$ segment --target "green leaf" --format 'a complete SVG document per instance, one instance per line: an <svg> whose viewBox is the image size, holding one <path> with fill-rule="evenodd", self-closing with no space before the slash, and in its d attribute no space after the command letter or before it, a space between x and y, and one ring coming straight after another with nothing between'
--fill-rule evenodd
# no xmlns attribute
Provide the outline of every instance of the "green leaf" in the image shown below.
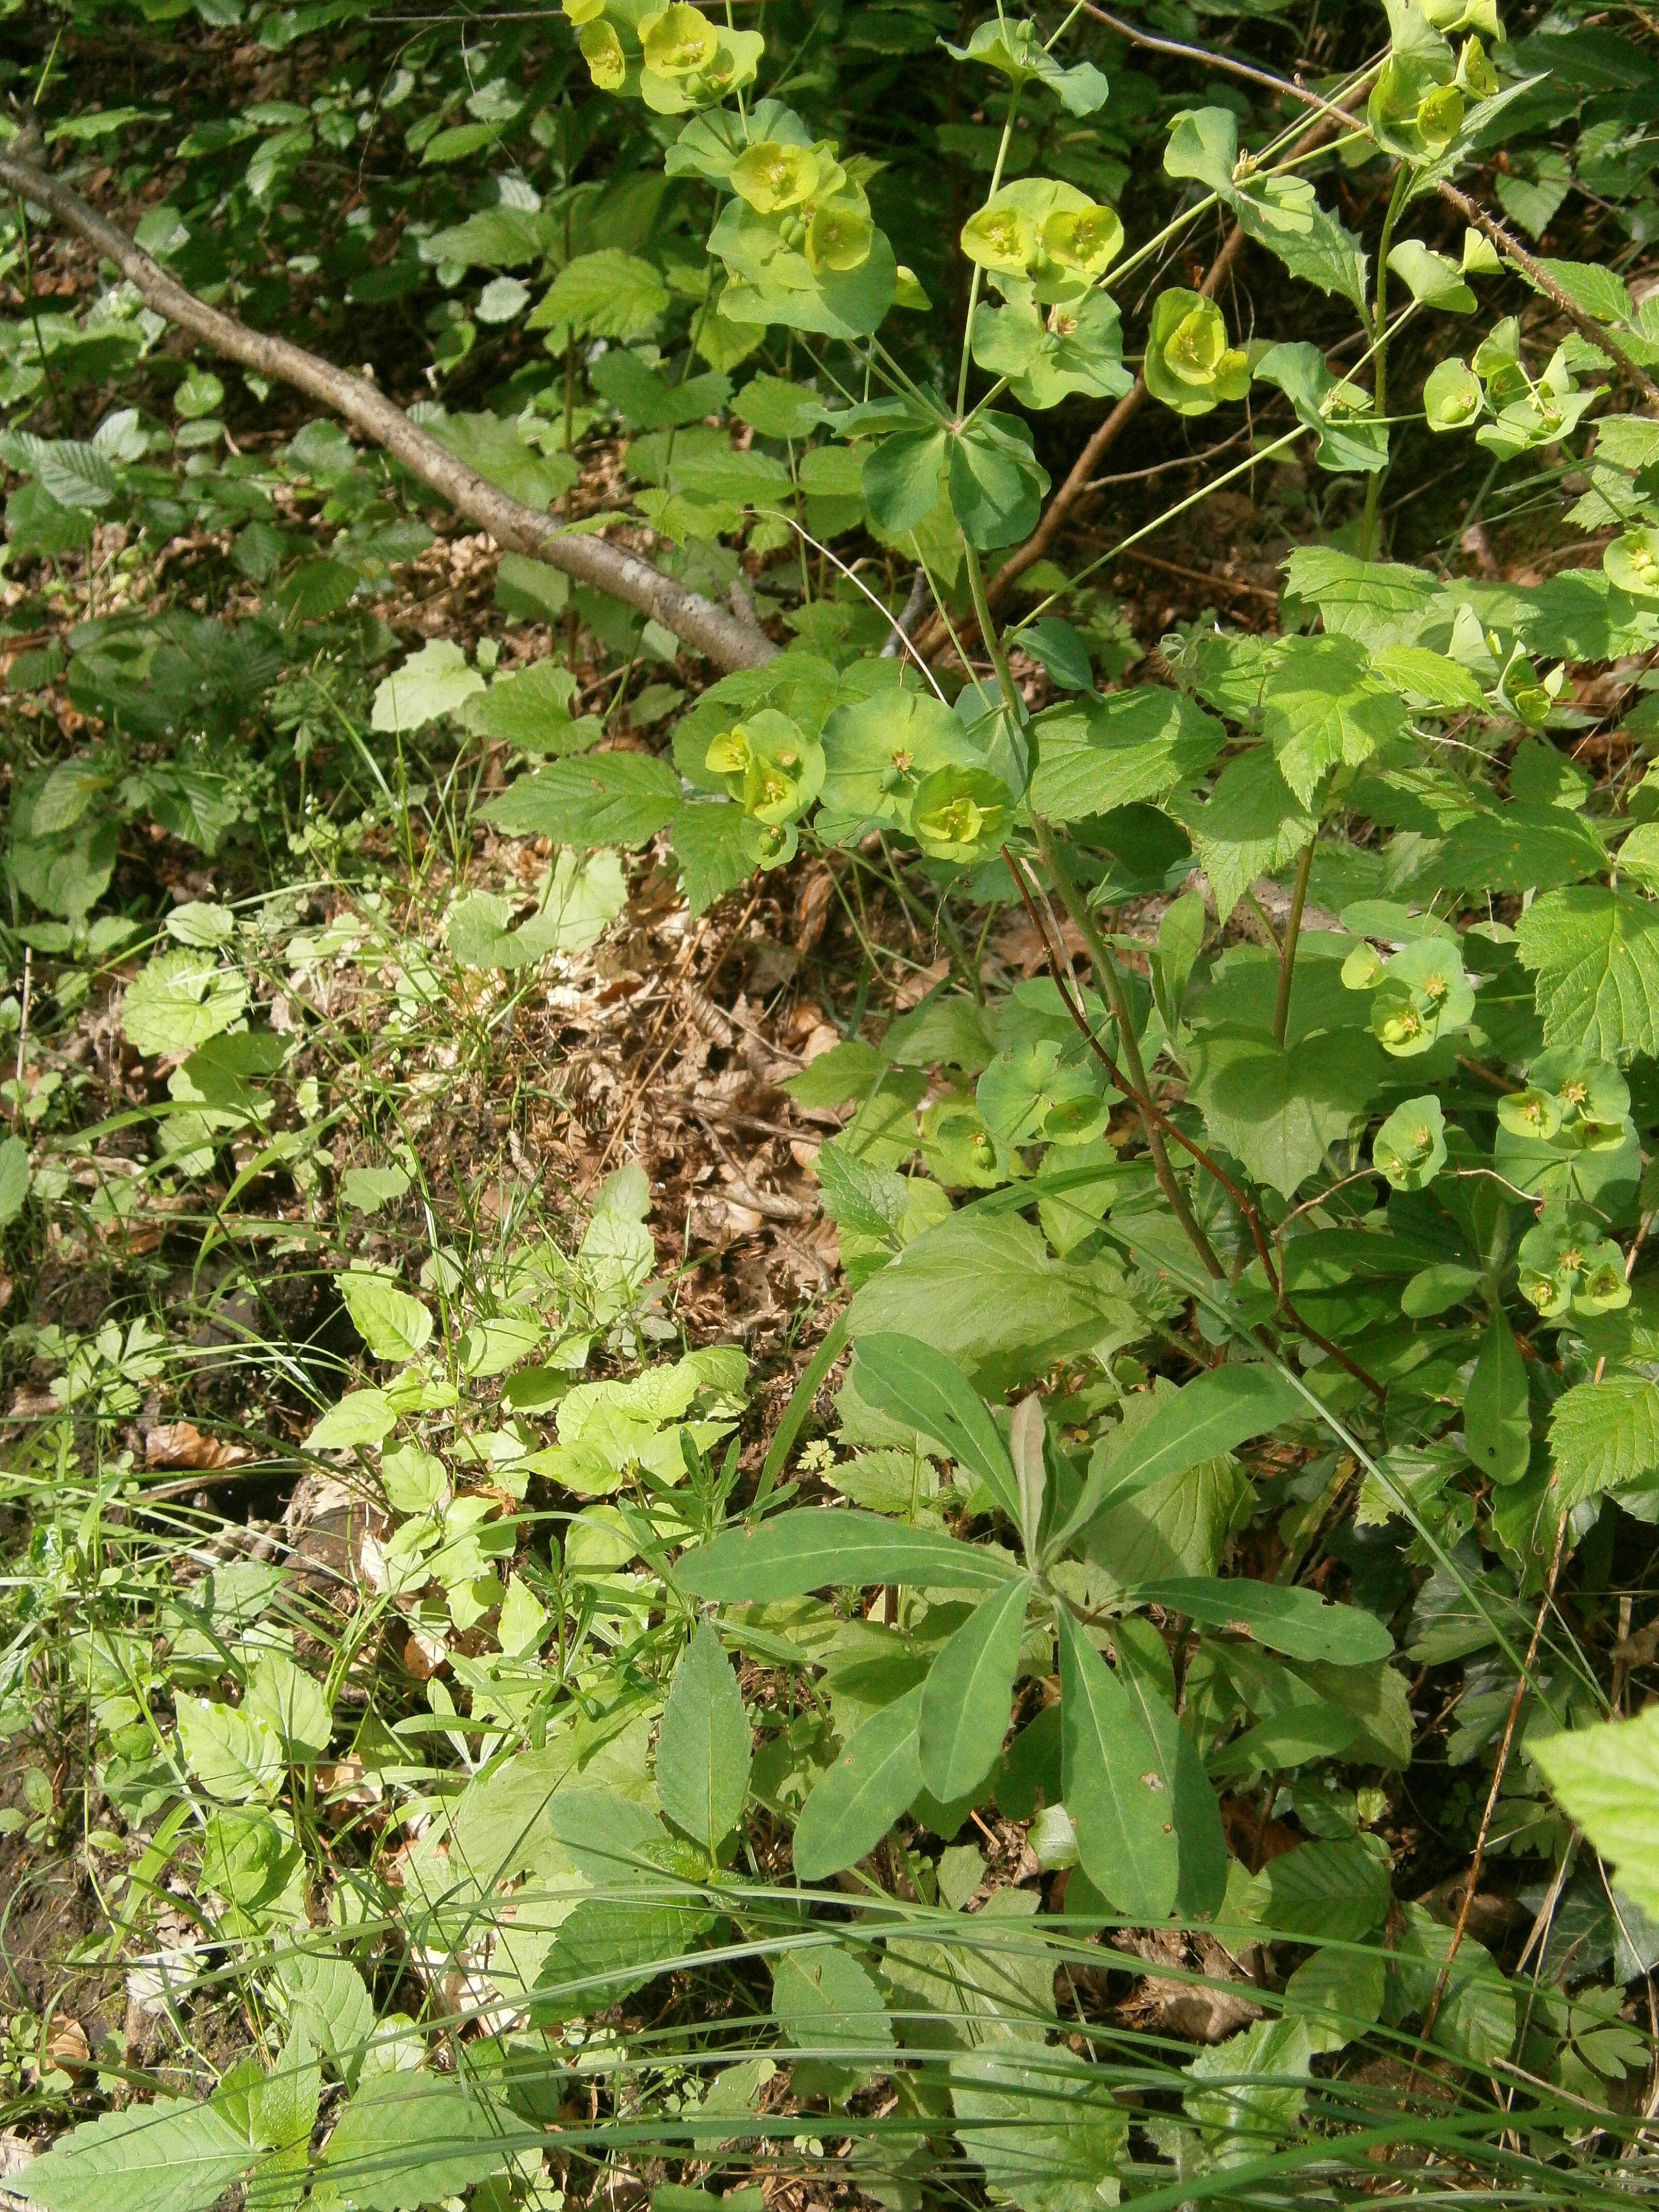
<svg viewBox="0 0 1659 2212"><path fill-rule="evenodd" d="M1029 1577L1020 1577L979 1604L938 1653L923 1685L919 1718L919 1744L923 1784L941 1803L953 1803L977 1790L1000 1755L1009 1723L1012 1690L1031 1584Z"/></svg>
<svg viewBox="0 0 1659 2212"><path fill-rule="evenodd" d="M1077 117L1092 113L1105 103L1109 90L1108 80L1091 63L1083 62L1066 67L1047 48L1034 24L1000 15L975 27L965 48L942 41L955 59L976 61L1000 72L1018 88L1036 78L1054 92L1066 112Z"/></svg>
<svg viewBox="0 0 1659 2212"><path fill-rule="evenodd" d="M1581 1044L1592 1057L1610 1060L1659 1052L1659 910L1652 902L1626 890L1586 886L1548 891L1519 916L1516 929L1521 961L1537 974L1536 1000L1547 1044Z"/></svg>
<svg viewBox="0 0 1659 2212"><path fill-rule="evenodd" d="M1373 1662L1391 1656L1395 1646L1389 1631L1376 1616L1358 1607L1334 1603L1315 1591L1237 1578L1193 1577L1171 1579L1142 1586L1133 1593L1138 1602L1165 1606L1210 1627L1237 1633L1294 1658L1351 1666Z"/></svg>
<svg viewBox="0 0 1659 2212"><path fill-rule="evenodd" d="M352 1269L341 1273L335 1280L352 1322L374 1358L404 1362L415 1357L432 1339L434 1322L428 1308L385 1275L370 1271Z"/></svg>
<svg viewBox="0 0 1659 2212"><path fill-rule="evenodd" d="M1597 1382L1576 1382L1557 1401L1551 1416L1550 1448L1557 1492L1556 1512L1566 1511L1610 1490L1617 1490L1659 1468L1659 1384L1638 1374L1614 1370Z"/></svg>
<svg viewBox="0 0 1659 2212"><path fill-rule="evenodd" d="M1382 1923L1389 1907L1389 1864L1360 1842L1305 1843L1268 1861L1251 1881L1247 1894L1249 1917L1273 1934L1303 1941L1358 1942Z"/></svg>
<svg viewBox="0 0 1659 2212"><path fill-rule="evenodd" d="M247 986L241 975L219 969L212 951L182 948L154 957L127 988L122 1008L122 1030L138 1052L147 1055L186 1054L225 1030L242 1017L247 1004Z"/></svg>
<svg viewBox="0 0 1659 2212"><path fill-rule="evenodd" d="M1527 1370L1509 1323L1500 1314L1488 1324L1464 1401L1466 1445L1472 1462L1492 1480L1502 1485L1519 1481L1527 1472L1532 1446Z"/></svg>
<svg viewBox="0 0 1659 2212"><path fill-rule="evenodd" d="M1474 313L1478 303L1458 264L1415 239L1396 242L1389 255L1388 268L1401 277L1417 302L1441 312L1464 313Z"/></svg>
<svg viewBox="0 0 1659 2212"><path fill-rule="evenodd" d="M1106 1899L1135 1921L1161 1921L1171 1909L1180 1885L1174 1805L1159 1769L1156 1750L1126 1692L1066 1607L1056 1608L1061 1686L1062 1772L1065 1802L1076 1832L1079 1858L1085 1872Z"/></svg>
<svg viewBox="0 0 1659 2212"><path fill-rule="evenodd" d="M349 2212L410 2212L455 2195L498 2171L504 2162L500 2118L459 2080L416 2070L397 2069L372 2076L346 2106L329 2137L312 2200Z"/></svg>
<svg viewBox="0 0 1659 2212"><path fill-rule="evenodd" d="M934 1531L896 1525L874 1514L821 1507L799 1507L763 1522L729 1528L707 1545L682 1555L674 1572L680 1587L697 1596L730 1601L768 1601L800 1595L821 1588L891 1583L954 1589L1000 1588L1014 1570L1002 1555Z"/></svg>
<svg viewBox="0 0 1659 2212"><path fill-rule="evenodd" d="M983 1401L950 1358L912 1336L878 1332L858 1338L854 1373L855 1388L861 1400L891 1414L933 1440L983 1483L1011 1520L1019 1524L1018 1487L1006 1447Z"/></svg>
<svg viewBox="0 0 1659 2212"><path fill-rule="evenodd" d="M1340 636L1284 639L1273 654L1262 691L1261 726L1285 781L1304 806L1310 804L1324 775L1335 766L1357 766L1402 735L1407 717L1397 694L1370 672L1368 654L1358 640Z"/></svg>
<svg viewBox="0 0 1659 2212"><path fill-rule="evenodd" d="M922 1786L918 1733L922 1685L919 1685L866 1721L809 1794L795 1827L793 1846L793 1870L802 1881L820 1881L853 1864L873 1850L914 1801Z"/></svg>
<svg viewBox="0 0 1659 2212"><path fill-rule="evenodd" d="M1037 757L1029 796L1032 808L1059 824L1102 814L1128 805L1158 799L1171 789L1200 778L1227 741L1224 727L1179 691L1146 684L1082 707L1068 705L1037 718L1032 725Z"/></svg>
<svg viewBox="0 0 1659 2212"><path fill-rule="evenodd" d="M1607 866L1606 852L1588 823L1560 808L1512 804L1472 816L1454 824L1435 862L1437 878L1447 887L1506 892L1548 890L1600 874Z"/></svg>
<svg viewBox="0 0 1659 2212"><path fill-rule="evenodd" d="M981 550L1012 544L1029 535L1036 525L1051 480L1034 456L1031 429L1021 418L986 410L949 441L948 482L950 505L969 544Z"/></svg>
<svg viewBox="0 0 1659 2212"><path fill-rule="evenodd" d="M564 323L586 336L626 338L647 333L670 306L670 293L653 264L621 249L608 247L573 258L561 271L529 320L528 328L551 328Z"/></svg>
<svg viewBox="0 0 1659 2212"><path fill-rule="evenodd" d="M1255 365L1255 378L1279 386L1291 401L1301 422L1317 434L1316 458L1320 467L1334 471L1376 472L1387 465L1389 448L1387 426L1369 417L1370 394L1333 376L1319 348L1309 343L1299 342L1274 344Z"/></svg>
<svg viewBox="0 0 1659 2212"><path fill-rule="evenodd" d="M1166 800L1165 808L1191 836L1216 900L1218 914L1223 922L1229 919L1249 886L1259 875L1270 874L1288 865L1316 833L1314 816L1302 808L1279 769L1270 746L1256 744L1228 762L1218 776L1207 799L1199 804L1184 789Z"/></svg>
<svg viewBox="0 0 1659 2212"><path fill-rule="evenodd" d="M21 1138L12 1135L0 1142L0 1229L17 1218L27 1199L31 1185L29 1149Z"/></svg>
<svg viewBox="0 0 1659 2212"><path fill-rule="evenodd" d="M1650 1705L1635 1719L1590 1726L1545 1736L1529 1733L1527 1754L1542 1771L1554 1794L1602 1856L1613 1865L1619 1885L1649 1917L1659 1918L1659 1705Z"/></svg>
<svg viewBox="0 0 1659 2212"><path fill-rule="evenodd" d="M301 1764L327 1749L333 1734L331 1716L322 1686L284 1653L274 1651L260 1660L254 1671L242 1711L252 1722L265 1723L276 1735L291 1760Z"/></svg>
<svg viewBox="0 0 1659 2212"><path fill-rule="evenodd" d="M948 438L942 426L921 425L898 430L874 443L863 462L860 480L862 495L878 526L893 535L911 530L930 515L939 501L941 473L946 463Z"/></svg>
<svg viewBox="0 0 1659 2212"><path fill-rule="evenodd" d="M1287 1421L1308 1416L1307 1401L1278 1370L1259 1364L1232 1364L1212 1370L1185 1386L1141 1424L1118 1453L1091 1474L1075 1507L1051 1540L1050 1550L1055 1553L1082 1534L1102 1514L1151 1486L1221 1456Z"/></svg>
<svg viewBox="0 0 1659 2212"><path fill-rule="evenodd" d="M750 849L748 818L739 805L713 801L682 803L671 818L670 835L690 913L697 916L754 873L756 864Z"/></svg>
<svg viewBox="0 0 1659 2212"><path fill-rule="evenodd" d="M1128 1322L1129 1311L1123 1280L1108 1262L1079 1267L1054 1261L1041 1232L1015 1215L994 1216L965 1210L952 1214L913 1240L897 1259L857 1291L848 1312L853 1337L890 1330L915 1337L945 1352L987 1390L995 1390L1041 1371L1068 1350L1082 1348Z"/></svg>
<svg viewBox="0 0 1659 2212"><path fill-rule="evenodd" d="M656 1772L664 1812L681 1829L713 1853L741 1819L751 1760L750 1729L735 1674L711 1623L702 1621L677 1667L665 1708L659 1736Z"/></svg>
<svg viewBox="0 0 1659 2212"><path fill-rule="evenodd" d="M265 1718L229 1705L181 1695L174 1700L179 1744L190 1765L208 1795L223 1802L240 1803L270 1796L285 1772L286 1763L278 1735Z"/></svg>
<svg viewBox="0 0 1659 2212"><path fill-rule="evenodd" d="M859 1158L833 1139L821 1146L813 1166L823 1194L824 1210L841 1229L855 1236L872 1237L890 1247L902 1242L902 1231L912 1195L908 1181L890 1170Z"/></svg>
<svg viewBox="0 0 1659 2212"><path fill-rule="evenodd" d="M647 842L678 814L681 802L679 780L670 764L647 754L610 752L556 761L532 775L520 779L483 810L483 817L512 836L551 837L556 842L581 848L611 845L631 849Z"/></svg>
<svg viewBox="0 0 1659 2212"><path fill-rule="evenodd" d="M594 943L626 906L628 886L617 854L600 849L580 861L573 852L562 852L537 889L535 910L515 927L512 902L491 893L476 892L457 902L446 920L446 940L458 964L465 969L497 968L511 971L537 964L552 953L581 951Z"/></svg>
<svg viewBox="0 0 1659 2212"><path fill-rule="evenodd" d="M1320 1033L1280 1047L1268 1031L1229 1025L1198 1031L1187 1055L1190 1073L1188 1095L1204 1112L1206 1130L1214 1141L1242 1159L1252 1176L1289 1197L1320 1167L1328 1146L1346 1135L1367 1107L1382 1077L1382 1058L1368 1036L1346 1036L1336 1051L1331 1035Z"/></svg>
<svg viewBox="0 0 1659 2212"><path fill-rule="evenodd" d="M465 701L484 688L484 678L468 664L460 647L447 638L429 641L376 689L371 714L371 729L388 734L416 730L434 720L458 714Z"/></svg>
<svg viewBox="0 0 1659 2212"><path fill-rule="evenodd" d="M290 2035L303 2036L329 2058L344 2079L350 2082L375 2027L374 2007L361 1973L347 1960L319 1951L283 1951L275 1961L275 1975L287 2009Z"/></svg>
<svg viewBox="0 0 1659 2212"><path fill-rule="evenodd" d="M966 2154L982 2168L990 2199L1018 2206L1022 2212L1102 2212L1102 2177L1114 2175L1126 2149L1131 2116L1116 2102L1103 2070L1061 2045L1040 2048L1023 2040L1016 2049L1001 2043L956 2055L950 2063L951 2090L959 2140Z"/></svg>
<svg viewBox="0 0 1659 2212"><path fill-rule="evenodd" d="M17 2194L49 2212L107 2212L114 2201L126 2212L204 2212L252 2166L259 2148L220 2099L198 2104L180 2099L160 2098L78 2124L10 2179Z"/></svg>
<svg viewBox="0 0 1659 2212"><path fill-rule="evenodd" d="M895 2034L876 1978L860 1958L838 1943L828 1942L811 1948L786 1950L772 1964L772 2014L782 2033L797 2049L819 2053L845 2051L849 2060L861 2056L874 2060L895 2049Z"/></svg>
<svg viewBox="0 0 1659 2212"><path fill-rule="evenodd" d="M1229 1855L1218 1801L1199 1750L1167 1698L1151 1680L1138 1652L1132 1628L1147 1624L1121 1624L1118 1638L1119 1679L1149 1740L1174 1814L1180 1875L1175 1903L1182 1914L1207 1917L1219 1909L1227 1891Z"/></svg>
<svg viewBox="0 0 1659 2212"><path fill-rule="evenodd" d="M592 715L573 720L568 710L579 688L572 672L554 660L544 659L515 672L497 676L487 691L477 690L465 702L460 718L469 730L539 756L559 756L586 750L599 734L600 724Z"/></svg>
<svg viewBox="0 0 1659 2212"><path fill-rule="evenodd" d="M398 1416L383 1391L369 1389L349 1393L316 1422L303 1441L305 1449L311 1450L369 1446L380 1443L395 1428Z"/></svg>

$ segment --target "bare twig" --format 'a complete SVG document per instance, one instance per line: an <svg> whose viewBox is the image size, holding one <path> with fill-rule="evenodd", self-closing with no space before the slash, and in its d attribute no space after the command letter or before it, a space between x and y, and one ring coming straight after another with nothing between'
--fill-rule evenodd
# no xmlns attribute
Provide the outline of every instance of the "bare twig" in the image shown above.
<svg viewBox="0 0 1659 2212"><path fill-rule="evenodd" d="M374 386L287 340L261 334L202 301L172 277L127 234L45 170L17 156L15 150L0 156L0 185L45 210L118 267L155 312L227 359L303 392L337 414L493 537L498 544L545 562L643 611L724 671L761 665L778 649L757 628L664 574L644 559L593 534L568 533L554 518L514 500L456 459Z"/></svg>

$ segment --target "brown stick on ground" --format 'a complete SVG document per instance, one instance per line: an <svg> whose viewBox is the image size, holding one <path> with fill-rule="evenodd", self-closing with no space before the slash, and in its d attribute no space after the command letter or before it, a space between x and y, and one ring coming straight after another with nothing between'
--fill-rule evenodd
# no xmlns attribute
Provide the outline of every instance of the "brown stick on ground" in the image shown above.
<svg viewBox="0 0 1659 2212"><path fill-rule="evenodd" d="M556 519L514 500L459 461L371 383L284 339L259 333L203 301L169 276L122 230L17 149L32 134L25 133L0 160L0 185L46 210L115 265L155 311L226 358L305 392L352 425L490 535L501 548L532 556L643 611L724 671L761 665L779 649L758 629L659 572L646 560L595 535L565 534Z"/></svg>

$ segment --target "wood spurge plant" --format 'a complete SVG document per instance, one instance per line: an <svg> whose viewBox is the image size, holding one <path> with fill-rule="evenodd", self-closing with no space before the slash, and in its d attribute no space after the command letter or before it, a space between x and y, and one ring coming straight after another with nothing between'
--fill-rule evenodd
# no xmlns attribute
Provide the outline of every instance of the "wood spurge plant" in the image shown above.
<svg viewBox="0 0 1659 2212"><path fill-rule="evenodd" d="M0 0L0 387L7 799L0 1207L4 1334L0 2188L39 2212L578 2212L1335 2205L1386 2197L1609 2208L1655 2192L1659 2007L1659 22L1593 0L957 7L952 0L589 0L396 15L364 0Z"/></svg>

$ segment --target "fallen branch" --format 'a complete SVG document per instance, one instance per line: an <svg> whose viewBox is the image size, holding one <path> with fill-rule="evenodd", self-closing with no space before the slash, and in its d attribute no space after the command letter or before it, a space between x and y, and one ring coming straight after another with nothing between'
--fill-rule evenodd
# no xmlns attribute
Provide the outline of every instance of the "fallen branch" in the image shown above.
<svg viewBox="0 0 1659 2212"><path fill-rule="evenodd" d="M532 556L641 611L725 672L762 665L778 650L757 627L664 574L648 562L592 534L574 534L549 515L514 499L456 459L373 384L284 339L259 333L200 300L171 276L123 231L27 156L32 132L24 132L0 158L0 185L44 210L100 252L134 284L149 307L225 358L306 393L348 422L492 537L501 548Z"/></svg>

